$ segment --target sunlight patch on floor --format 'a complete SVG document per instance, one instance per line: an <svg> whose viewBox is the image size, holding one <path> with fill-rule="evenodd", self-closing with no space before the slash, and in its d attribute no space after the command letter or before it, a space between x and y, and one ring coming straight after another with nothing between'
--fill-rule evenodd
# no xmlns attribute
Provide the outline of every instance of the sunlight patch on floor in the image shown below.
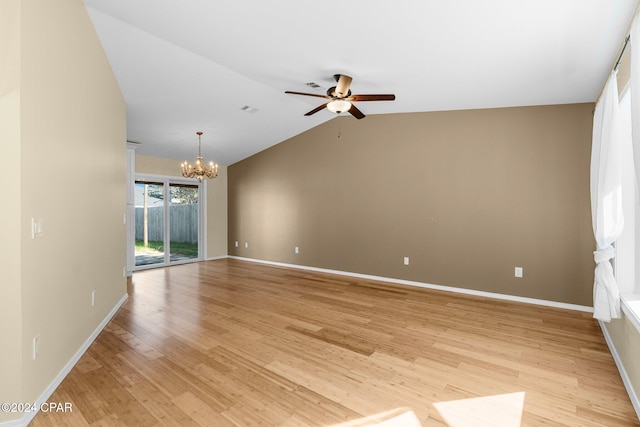
<svg viewBox="0 0 640 427"><path fill-rule="evenodd" d="M343 423L337 424L330 427L362 427L367 426L374 427L422 427L422 425L412 410L405 408L396 408L396 409Z"/></svg>
<svg viewBox="0 0 640 427"><path fill-rule="evenodd" d="M434 403L434 406L450 427L520 427L524 403L525 392L518 392L507 394L497 395L451 401Z"/></svg>

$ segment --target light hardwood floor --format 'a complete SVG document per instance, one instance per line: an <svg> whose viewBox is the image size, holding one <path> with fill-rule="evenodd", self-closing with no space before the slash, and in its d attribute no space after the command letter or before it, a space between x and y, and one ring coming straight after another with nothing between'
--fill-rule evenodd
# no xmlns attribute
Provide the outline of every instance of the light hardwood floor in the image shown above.
<svg viewBox="0 0 640 427"><path fill-rule="evenodd" d="M235 426L295 426L364 425L370 422L360 419L389 411L398 416L398 425L469 427L484 425L499 427L524 426L625 426L639 423L598 325L587 313L475 297L235 260L225 259L134 273L129 299L48 401L73 403L73 413L37 414L31 426L91 425L126 426L174 425Z"/></svg>

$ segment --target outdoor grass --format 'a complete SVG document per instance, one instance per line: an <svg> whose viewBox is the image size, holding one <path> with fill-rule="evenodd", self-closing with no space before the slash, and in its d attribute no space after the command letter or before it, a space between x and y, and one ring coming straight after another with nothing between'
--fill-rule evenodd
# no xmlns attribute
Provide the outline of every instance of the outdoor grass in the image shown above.
<svg viewBox="0 0 640 427"><path fill-rule="evenodd" d="M171 242L171 253L174 254L189 257L198 257L198 243L175 242ZM160 253L164 251L164 243L161 241L149 241L147 247L145 247L142 240L136 240L135 245L135 252L158 252Z"/></svg>

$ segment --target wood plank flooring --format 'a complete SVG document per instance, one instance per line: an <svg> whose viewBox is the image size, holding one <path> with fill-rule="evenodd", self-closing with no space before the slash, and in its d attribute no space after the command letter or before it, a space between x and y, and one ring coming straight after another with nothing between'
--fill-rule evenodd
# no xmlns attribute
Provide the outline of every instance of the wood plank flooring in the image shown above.
<svg viewBox="0 0 640 427"><path fill-rule="evenodd" d="M131 296L48 401L73 403L73 413L38 413L31 426L73 426L94 425L117 426L290 426L373 425L375 420L396 419L394 426L600 426L640 425L599 327L590 314L416 288L228 259L136 272L129 287Z"/></svg>

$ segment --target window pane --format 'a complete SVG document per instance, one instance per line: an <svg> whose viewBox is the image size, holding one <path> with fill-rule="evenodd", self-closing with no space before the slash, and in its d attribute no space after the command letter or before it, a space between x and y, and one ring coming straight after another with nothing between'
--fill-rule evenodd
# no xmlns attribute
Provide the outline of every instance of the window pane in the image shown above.
<svg viewBox="0 0 640 427"><path fill-rule="evenodd" d="M634 291L636 268L636 224L635 220L637 203L636 184L631 138L631 125L630 94L628 93L620 102L620 137L625 139L626 143L622 147L622 162L621 166L622 182L622 203L624 218L624 227L622 233L616 242L616 258L614 258L616 278L621 292L625 293Z"/></svg>

